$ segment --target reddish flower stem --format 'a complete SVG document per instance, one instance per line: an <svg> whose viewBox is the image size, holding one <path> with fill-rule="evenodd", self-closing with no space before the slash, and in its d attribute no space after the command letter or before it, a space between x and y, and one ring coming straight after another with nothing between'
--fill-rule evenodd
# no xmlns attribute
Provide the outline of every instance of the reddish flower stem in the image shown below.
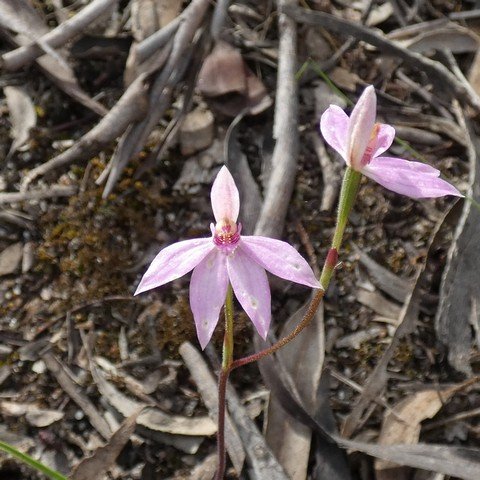
<svg viewBox="0 0 480 480"><path fill-rule="evenodd" d="M302 320L291 333L287 335L269 347L256 353L233 361L231 366L231 370L259 360L266 356L275 352L291 341L308 326L311 322L325 293L326 292L320 288L316 293L312 300L306 313Z"/></svg>
<svg viewBox="0 0 480 480"><path fill-rule="evenodd" d="M291 341L309 325L313 319L322 299L325 294L325 290L328 286L338 260L338 250L332 247L328 252L321 275L320 282L323 288L318 290L312 299L306 313L301 321L290 334L287 335L269 347L256 353L233 361L230 370L232 370L241 366L260 360L260 359L277 351Z"/></svg>
<svg viewBox="0 0 480 480"><path fill-rule="evenodd" d="M223 367L219 374L218 391L218 419L217 442L218 463L217 470L215 477L215 480L223 480L225 471L226 461L225 434L225 423L226 401L226 390L228 378L231 368L223 369Z"/></svg>

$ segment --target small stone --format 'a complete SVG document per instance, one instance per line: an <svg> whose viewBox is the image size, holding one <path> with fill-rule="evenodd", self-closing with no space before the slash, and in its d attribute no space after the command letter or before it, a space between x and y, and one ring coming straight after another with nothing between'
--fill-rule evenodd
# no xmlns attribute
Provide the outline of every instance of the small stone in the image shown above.
<svg viewBox="0 0 480 480"><path fill-rule="evenodd" d="M37 361L32 364L32 371L37 374L41 375L42 374L46 371L46 366L42 359Z"/></svg>
<svg viewBox="0 0 480 480"><path fill-rule="evenodd" d="M23 253L23 243L19 242L9 246L0 253L0 276L8 275L14 273L20 265L22 259Z"/></svg>
<svg viewBox="0 0 480 480"><path fill-rule="evenodd" d="M81 410L77 410L74 415L75 419L78 421L82 420L84 417L85 416L83 411Z"/></svg>

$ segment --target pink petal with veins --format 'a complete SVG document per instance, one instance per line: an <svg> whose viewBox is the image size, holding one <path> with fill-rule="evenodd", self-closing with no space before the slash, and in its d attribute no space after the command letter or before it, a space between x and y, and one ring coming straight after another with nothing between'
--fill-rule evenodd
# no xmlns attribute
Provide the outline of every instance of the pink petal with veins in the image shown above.
<svg viewBox="0 0 480 480"><path fill-rule="evenodd" d="M356 170L360 170L361 166L361 160L370 141L375 122L376 114L376 94L373 86L368 86L361 95L350 116L350 120L348 134L347 159L347 163Z"/></svg>
<svg viewBox="0 0 480 480"><path fill-rule="evenodd" d="M175 243L161 250L159 254L153 260L140 282L136 290L135 295L165 284L186 274L199 264L215 247L211 239L197 239L187 240Z"/></svg>
<svg viewBox="0 0 480 480"><path fill-rule="evenodd" d="M271 319L271 301L270 288L265 270L238 247L233 254L227 256L227 265L228 275L235 295L242 307L253 323L262 338L266 339Z"/></svg>
<svg viewBox="0 0 480 480"><path fill-rule="evenodd" d="M193 314L198 338L202 349L208 344L219 319L220 312L225 301L228 284L228 279L226 263L226 256L216 248L200 262L196 267L193 272L190 285L190 304Z"/></svg>
<svg viewBox="0 0 480 480"><path fill-rule="evenodd" d="M217 175L212 186L211 193L211 200L214 216L216 221L228 220L235 223L238 217L240 201L239 200L239 193L232 176L225 165L223 166Z"/></svg>
<svg viewBox="0 0 480 480"><path fill-rule="evenodd" d="M320 130L327 144L329 145L340 154L345 161L347 161L347 155L346 151L348 140L349 117L347 115L339 106L334 105L330 105L328 109L322 114L320 121Z"/></svg>
<svg viewBox="0 0 480 480"><path fill-rule="evenodd" d="M268 271L281 278L314 288L321 288L320 284L306 260L300 255L294 247L287 243L276 239L258 236L243 236L240 243L239 248L252 259Z"/></svg>
<svg viewBox="0 0 480 480"><path fill-rule="evenodd" d="M415 162L397 158L385 157L378 157L372 160L370 164L363 168L362 173L386 188L392 191L414 198L434 198L448 195L463 196L456 188L447 182L439 178L440 172L436 169L428 165L419 162Z"/></svg>

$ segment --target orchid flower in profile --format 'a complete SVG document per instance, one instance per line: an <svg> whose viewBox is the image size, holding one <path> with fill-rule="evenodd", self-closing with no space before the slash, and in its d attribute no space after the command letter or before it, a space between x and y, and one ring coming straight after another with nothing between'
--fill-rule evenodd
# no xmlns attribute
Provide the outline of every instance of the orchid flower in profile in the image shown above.
<svg viewBox="0 0 480 480"><path fill-rule="evenodd" d="M285 279L314 288L322 288L309 265L291 245L282 241L260 236L241 236L241 224L237 223L240 205L239 194L233 179L227 168L223 166L214 181L211 192L211 202L216 224L211 224L212 237L181 241L165 248L155 257L136 290L135 295L165 284L184 275L193 269L190 287L190 303L200 344L203 349L208 344L219 318L220 311L224 303L229 282L240 304L255 326L259 333L265 340L271 320L271 300L269 284L265 270Z"/></svg>
<svg viewBox="0 0 480 480"><path fill-rule="evenodd" d="M376 94L373 86L368 86L363 92L349 117L340 107L332 105L321 115L320 129L325 141L342 156L348 166L370 178L391 191L414 198L432 198L448 195L463 196L455 187L440 178L440 171L426 164L393 157L381 156L391 145L395 135L395 130L391 125L376 123Z"/></svg>

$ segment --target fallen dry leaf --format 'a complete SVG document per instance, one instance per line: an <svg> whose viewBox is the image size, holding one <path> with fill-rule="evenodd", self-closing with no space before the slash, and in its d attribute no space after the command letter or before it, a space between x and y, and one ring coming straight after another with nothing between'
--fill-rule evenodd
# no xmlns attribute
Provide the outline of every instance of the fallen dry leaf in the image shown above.
<svg viewBox="0 0 480 480"><path fill-rule="evenodd" d="M246 109L253 115L260 113L270 106L272 102L263 84L246 65L239 50L220 40L205 60L199 74L197 86L201 93L210 100L211 105L222 114L234 117Z"/></svg>
<svg viewBox="0 0 480 480"><path fill-rule="evenodd" d="M138 411L125 420L115 432L106 445L97 449L92 456L84 459L72 470L70 480L84 480L99 479L104 475L114 462L132 435L135 429L137 418L141 410Z"/></svg>
<svg viewBox="0 0 480 480"><path fill-rule="evenodd" d="M451 389L441 391L434 389L424 390L413 394L401 401L389 411L386 411L383 421L378 443L382 445L409 444L414 444L418 442L421 429L421 422L429 418L432 418L451 397L455 390ZM376 480L400 480L406 472L405 468L392 463L381 460L376 460L375 464L376 476Z"/></svg>
<svg viewBox="0 0 480 480"><path fill-rule="evenodd" d="M472 197L474 201L464 201L457 204L462 210L456 226L443 275L440 293L440 298L435 323L435 330L439 339L448 349L448 361L453 367L469 376L472 371L470 362L474 340L472 334L472 322L478 327L479 316L476 307L476 299L480 299L480 285L478 281L478 272L480 268L480 257L478 253L478 239L480 235L480 213L473 202L478 202L480 198L480 160L478 148L478 137L473 132L473 124L467 123L462 111L458 107L457 114L460 124L464 123L464 129L467 134L468 145L467 150L470 171L468 188L465 193L467 197Z"/></svg>
<svg viewBox="0 0 480 480"><path fill-rule="evenodd" d="M64 416L63 412L56 410L40 409L39 405L6 401L2 401L0 404L0 409L4 415L17 417L18 416L25 416L25 418L29 424L35 427L40 428L46 427L57 421L61 420Z"/></svg>
<svg viewBox="0 0 480 480"><path fill-rule="evenodd" d="M53 353L47 352L42 357L45 364L62 388L79 407L83 410L93 427L106 439L110 438L111 434L111 430L108 424L104 418L89 399L72 380L74 376L72 372L65 366L59 360Z"/></svg>
<svg viewBox="0 0 480 480"><path fill-rule="evenodd" d="M477 52L480 41L479 37L469 29L453 23L431 30L427 29L412 38L398 42L410 50L420 53L425 53L434 50L440 50L447 49L454 53L462 53Z"/></svg>
<svg viewBox="0 0 480 480"><path fill-rule="evenodd" d="M178 415L170 415L156 408L147 407L139 416L136 423L153 431L179 435L196 436L208 436L213 435L216 431L216 425L208 416L196 417L192 418ZM131 415L140 408L147 406L128 397L121 392L111 383L107 381L103 373L91 363L90 365L92 376L100 392L106 401L126 418Z"/></svg>
<svg viewBox="0 0 480 480"><path fill-rule="evenodd" d="M6 86L4 92L8 106L11 125L11 134L13 141L8 156L12 154L25 144L29 138L31 129L36 126L37 118L35 108L31 99L24 89L20 87Z"/></svg>
<svg viewBox="0 0 480 480"><path fill-rule="evenodd" d="M317 312L315 318L304 334L299 336L296 341L288 344L277 353L279 361L292 378L301 397L309 411L315 411L317 406L317 394L324 361L324 335L323 310L322 305ZM293 480L304 480L307 476L307 470L310 453L311 429L292 417L286 414L278 398L272 396L269 403L268 410L266 439L273 452L284 468L288 476ZM308 306L305 305L291 317L282 330L281 337L291 332L302 318Z"/></svg>

